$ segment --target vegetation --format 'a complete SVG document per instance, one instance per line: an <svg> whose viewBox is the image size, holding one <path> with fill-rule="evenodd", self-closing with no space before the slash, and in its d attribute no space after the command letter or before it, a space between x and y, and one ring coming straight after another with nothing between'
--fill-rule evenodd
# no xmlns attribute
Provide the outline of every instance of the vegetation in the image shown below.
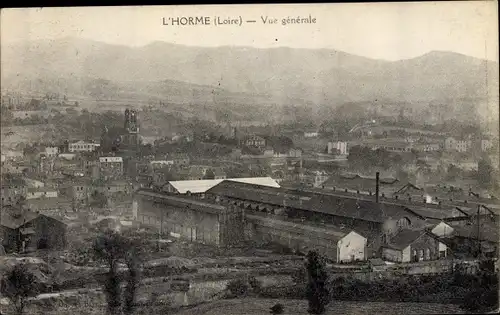
<svg viewBox="0 0 500 315"><path fill-rule="evenodd" d="M308 281L306 291L306 295L308 300L309 306L308 312L311 314L324 314L326 305L329 303L329 293L327 287L326 288L328 277L325 268L325 261L316 251L310 251L307 255L306 269L308 274Z"/></svg>
<svg viewBox="0 0 500 315"><path fill-rule="evenodd" d="M35 275L31 273L26 264L22 263L14 266L2 279L1 288L2 295L8 298L14 307L16 315L22 315L24 312L28 298L36 296L38 292Z"/></svg>
<svg viewBox="0 0 500 315"><path fill-rule="evenodd" d="M282 304L278 303L276 304L270 308L270 313L273 314L283 314L284 310L284 308Z"/></svg>
<svg viewBox="0 0 500 315"><path fill-rule="evenodd" d="M261 284L254 276L250 276L245 278L240 278L232 280L228 283L226 288L229 297L242 297L247 296L253 293L256 294L260 293L261 289Z"/></svg>
<svg viewBox="0 0 500 315"><path fill-rule="evenodd" d="M109 270L106 277L104 286L108 305L108 311L110 315L128 314L132 314L134 307L136 290L139 282L139 258L141 255L139 248L133 241L113 231L108 231L96 239L93 245L93 251L96 258L105 262L108 266ZM128 269L126 279L127 283L122 302L121 277L118 271L118 264L124 261Z"/></svg>

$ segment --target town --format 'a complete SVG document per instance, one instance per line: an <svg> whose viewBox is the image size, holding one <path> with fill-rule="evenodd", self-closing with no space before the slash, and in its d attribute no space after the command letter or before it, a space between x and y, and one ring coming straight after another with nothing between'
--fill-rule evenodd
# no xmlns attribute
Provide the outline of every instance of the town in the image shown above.
<svg viewBox="0 0 500 315"><path fill-rule="evenodd" d="M238 255L250 252L261 251L255 264L265 266L278 256L281 261L297 267L297 258L313 250L326 257L335 275L348 272L355 277L391 277L395 271L407 274L436 274L449 272L459 263L466 263L468 272L477 273L481 259L498 257L498 219L500 203L494 194L495 177L498 172L498 139L480 134L457 135L381 125L373 121L353 127L343 138L322 130L307 130L299 134L283 133L264 127L247 128L220 126L200 134L177 134L145 143L141 135L141 116L145 110L127 109L123 112L96 114L46 99L25 99L7 94L2 96L2 117L17 117L10 120L12 127L30 125L37 119L86 122L85 116L107 115L122 122L122 127L101 125L101 136L92 138L83 135L42 143L18 142L2 151L2 251L9 257L37 257L43 261L59 260L77 269L86 265L80 259L89 259L83 251L92 245L91 240L108 228L128 233L144 232L142 240L164 249L153 250L150 258L159 260L181 254L192 259L198 255L213 255L228 247ZM18 135L5 133L2 137L2 146ZM74 279L66 279L67 289L77 286ZM213 157L200 150L201 145L209 152L217 151ZM280 272L289 273L290 265Z"/></svg>

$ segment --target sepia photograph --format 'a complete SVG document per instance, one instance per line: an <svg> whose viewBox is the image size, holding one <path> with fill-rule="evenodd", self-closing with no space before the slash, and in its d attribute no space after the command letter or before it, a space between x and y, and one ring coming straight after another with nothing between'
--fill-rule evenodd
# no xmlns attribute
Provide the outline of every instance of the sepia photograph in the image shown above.
<svg viewBox="0 0 500 315"><path fill-rule="evenodd" d="M424 2L57 7L1 9L0 18L1 102L0 315L296 315L499 314L500 157L499 152L499 39L497 1Z"/></svg>

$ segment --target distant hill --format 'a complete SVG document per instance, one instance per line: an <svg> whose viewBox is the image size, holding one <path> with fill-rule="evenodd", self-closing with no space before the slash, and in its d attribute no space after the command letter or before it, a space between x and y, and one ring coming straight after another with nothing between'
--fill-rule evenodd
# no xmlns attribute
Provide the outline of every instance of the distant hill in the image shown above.
<svg viewBox="0 0 500 315"><path fill-rule="evenodd" d="M213 48L185 46L162 42L155 42L142 47L133 47L114 45L78 38L65 38L57 40L40 40L3 46L1 52L2 82L8 85L26 84L26 78L44 80L49 86L72 85L70 89L89 95L88 80L109 80L114 93L156 97L162 96L202 103L269 104L305 104L336 105L348 102L368 102L379 99L397 102L427 102L443 99L485 99L487 95L498 98L498 63L449 52L434 51L419 57L395 62L371 59L329 49L309 49L279 48L267 49L225 46Z"/></svg>

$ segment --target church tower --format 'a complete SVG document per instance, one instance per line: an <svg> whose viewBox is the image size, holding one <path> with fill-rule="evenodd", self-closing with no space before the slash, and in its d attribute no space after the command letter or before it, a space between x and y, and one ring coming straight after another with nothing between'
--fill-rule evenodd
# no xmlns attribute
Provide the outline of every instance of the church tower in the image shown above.
<svg viewBox="0 0 500 315"><path fill-rule="evenodd" d="M125 132L124 137L124 141L123 145L129 150L137 150L139 143L139 133L140 129L138 119L138 113L134 110L125 109L125 117L124 126Z"/></svg>

